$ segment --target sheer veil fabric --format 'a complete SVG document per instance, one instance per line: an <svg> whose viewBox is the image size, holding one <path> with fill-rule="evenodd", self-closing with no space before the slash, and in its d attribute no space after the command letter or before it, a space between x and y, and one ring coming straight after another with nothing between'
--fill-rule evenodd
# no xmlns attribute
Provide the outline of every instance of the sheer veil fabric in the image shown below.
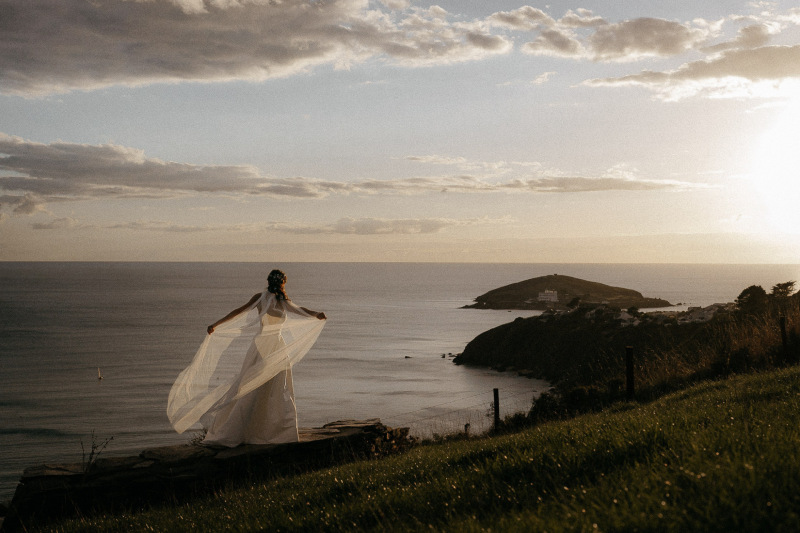
<svg viewBox="0 0 800 533"><path fill-rule="evenodd" d="M204 442L232 446L244 443L259 444L297 441L297 423L291 369L312 347L324 326L325 321L307 313L289 300L279 300L265 290L253 306L216 327L213 333L207 336L188 367L180 373L172 387L168 400L167 415L174 429L181 434L198 422L209 428Z"/></svg>

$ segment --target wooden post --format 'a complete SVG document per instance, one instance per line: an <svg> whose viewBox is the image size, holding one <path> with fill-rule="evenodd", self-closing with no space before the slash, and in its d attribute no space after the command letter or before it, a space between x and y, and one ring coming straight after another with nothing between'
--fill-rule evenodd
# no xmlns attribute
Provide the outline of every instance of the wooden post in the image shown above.
<svg viewBox="0 0 800 533"><path fill-rule="evenodd" d="M626 385L627 399L631 401L634 397L635 390L634 379L633 356L633 346L626 346Z"/></svg>
<svg viewBox="0 0 800 533"><path fill-rule="evenodd" d="M494 427L495 431L499 430L500 426L500 419L499 396L499 391L498 387L493 389L494 403Z"/></svg>
<svg viewBox="0 0 800 533"><path fill-rule="evenodd" d="M787 338L786 325L786 316L780 316L779 321L781 336L782 344L784 351L787 349L788 342Z"/></svg>

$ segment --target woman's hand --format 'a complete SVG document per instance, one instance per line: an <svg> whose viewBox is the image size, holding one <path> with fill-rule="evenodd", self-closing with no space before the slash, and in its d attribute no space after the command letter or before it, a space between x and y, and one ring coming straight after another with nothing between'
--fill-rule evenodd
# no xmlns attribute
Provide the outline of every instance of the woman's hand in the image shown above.
<svg viewBox="0 0 800 533"><path fill-rule="evenodd" d="M324 312L320 312L316 314L316 317L320 320L326 320L327 317L326 316Z"/></svg>
<svg viewBox="0 0 800 533"><path fill-rule="evenodd" d="M215 326L211 325L210 324L207 328L207 331L209 335L212 334L215 329Z"/></svg>

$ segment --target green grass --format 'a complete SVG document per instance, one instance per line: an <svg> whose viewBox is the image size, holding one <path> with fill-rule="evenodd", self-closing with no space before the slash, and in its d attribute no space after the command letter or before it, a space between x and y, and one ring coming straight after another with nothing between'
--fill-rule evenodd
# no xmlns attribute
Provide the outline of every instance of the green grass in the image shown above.
<svg viewBox="0 0 800 533"><path fill-rule="evenodd" d="M800 531L800 463L796 458L800 445L800 367L703 383L645 404L619 403L603 412L545 424L511 434L419 446L403 455L351 464L249 486L228 489L190 503L139 512L70 520L59 525L54 531L338 531L343 530L554 531Z"/></svg>

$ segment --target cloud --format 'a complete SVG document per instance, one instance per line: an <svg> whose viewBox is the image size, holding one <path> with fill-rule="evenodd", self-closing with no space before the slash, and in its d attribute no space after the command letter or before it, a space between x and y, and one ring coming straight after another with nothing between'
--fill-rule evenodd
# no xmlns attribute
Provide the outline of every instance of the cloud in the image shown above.
<svg viewBox="0 0 800 533"><path fill-rule="evenodd" d="M463 157L454 158L445 156L433 155L428 155L426 156L409 156L405 159L412 161L423 163L445 165L463 165L467 163L467 159Z"/></svg>
<svg viewBox="0 0 800 533"><path fill-rule="evenodd" d="M12 201L10 197L4 197L9 199L11 204L14 205L13 213L19 215L31 215L38 212L46 212L45 203L34 194L27 194L14 198Z"/></svg>
<svg viewBox="0 0 800 533"><path fill-rule="evenodd" d="M552 27L557 23L552 17L541 10L530 6L524 6L515 10L494 13L489 17L489 21L494 25L516 30L533 30L542 27Z"/></svg>
<svg viewBox="0 0 800 533"><path fill-rule="evenodd" d="M708 38L708 31L696 28L691 28L677 22L653 18L639 18L618 23L603 25L588 39L594 59L600 61L634 60L650 56L670 56L679 54L694 47Z"/></svg>
<svg viewBox="0 0 800 533"><path fill-rule="evenodd" d="M592 11L579 8L574 11L569 10L558 22L561 26L579 28L584 28L602 26L608 24L602 17L594 15Z"/></svg>
<svg viewBox="0 0 800 533"><path fill-rule="evenodd" d="M345 217L330 225L312 226L296 226L284 225L274 228L286 232L296 234L329 234L362 235L413 234L427 234L436 233L448 227L465 225L471 222L442 218L402 219L356 218Z"/></svg>
<svg viewBox="0 0 800 533"><path fill-rule="evenodd" d="M761 23L747 26L739 29L736 39L708 47L705 51L712 52L719 52L724 50L745 48L747 49L760 47L766 45L774 34L780 30L773 25L765 24Z"/></svg>
<svg viewBox="0 0 800 533"><path fill-rule="evenodd" d="M182 233L227 232L232 231L239 233L246 232L255 233L269 231L299 235L331 234L350 235L427 234L436 233L449 227L492 223L497 222L486 219L459 220L444 218L394 219L372 218L360 218L344 217L332 223L313 225L285 222L273 222L258 224L244 224L209 226L184 225L158 220L141 220L103 226L104 229L153 232ZM73 218L59 218L46 223L31 224L33 228L39 230L95 227L81 224Z"/></svg>
<svg viewBox="0 0 800 533"><path fill-rule="evenodd" d="M35 230L46 230L71 229L82 226L77 220L71 217L64 217L62 218L57 218L45 223L34 223L30 226Z"/></svg>
<svg viewBox="0 0 800 533"><path fill-rule="evenodd" d="M157 0L88 2L84 0L27 0L23 2L0 1L0 91L25 95L45 94L80 89L89 90L116 84L134 85L191 80L198 81L261 80L295 74L323 64L344 67L376 56L408 67L468 61L508 52L513 44L506 37L490 34L483 23L452 23L448 13L440 8L406 10L407 2L400 0L384 0L387 12L371 9L364 0L334 0L313 3L306 0Z"/></svg>
<svg viewBox="0 0 800 533"><path fill-rule="evenodd" d="M533 41L525 43L522 48L523 52L533 55L538 55L562 57L583 57L586 53L585 48L579 40L570 32L561 30L548 29L542 31L537 38Z"/></svg>
<svg viewBox="0 0 800 533"><path fill-rule="evenodd" d="M401 10L405 9L409 7L409 0L380 0L381 4L385 5L387 8L395 10Z"/></svg>
<svg viewBox="0 0 800 533"><path fill-rule="evenodd" d="M171 198L189 195L258 196L277 198L312 199L335 195L363 194L422 194L436 192L460 192L469 193L523 190L538 192L582 192L600 190L678 189L691 187L677 182L640 180L630 174L620 177L613 173L599 178L546 176L537 162L485 162L436 155L407 157L410 161L438 166L454 166L460 173L453 174L403 178L390 180L370 179L338 181L299 177L284 178L263 176L255 167L245 165L233 166L215 166L170 162L147 157L142 150L116 145L93 145L59 142L48 144L38 143L0 133L0 172L7 171L8 175L0 175L0 204L10 205L16 214L30 214L43 210L47 202L109 197L124 198ZM502 180L508 174L529 176Z"/></svg>
<svg viewBox="0 0 800 533"><path fill-rule="evenodd" d="M0 168L15 174L0 177L0 190L28 193L44 196L67 195L80 197L121 196L137 196L146 192L152 195L173 196L176 192L258 194L297 197L316 197L324 195L328 188L335 189L340 188L340 184L306 180L299 178L269 179L261 176L256 168L249 166L205 166L163 161L146 157L142 150L116 145L94 145L60 142L41 144L0 133ZM29 202L16 208L23 210L29 209Z"/></svg>
<svg viewBox="0 0 800 533"><path fill-rule="evenodd" d="M633 191L678 190L690 188L697 188L698 186L675 181L634 179L625 177L606 176L594 178L580 177L547 177L513 181L502 185L501 188L516 189L542 193L579 193L609 191Z"/></svg>
<svg viewBox="0 0 800 533"><path fill-rule="evenodd" d="M553 71L549 71L541 74L531 81L531 85L540 85L544 84L548 82L552 76L557 73Z"/></svg>
<svg viewBox="0 0 800 533"><path fill-rule="evenodd" d="M539 32L536 37L522 46L522 51L527 54L592 60L600 62L619 62L639 60L648 57L665 57L677 55L698 46L714 34L715 26L698 19L693 26L659 18L637 18L612 24L588 10L581 9L574 11L569 11L557 21L536 10L529 12L500 12L489 18L496 23L511 28Z"/></svg>
<svg viewBox="0 0 800 533"><path fill-rule="evenodd" d="M121 229L137 231L152 231L178 233L192 233L205 232L214 229L210 227L181 225L163 221L134 221L106 226L106 229Z"/></svg>
<svg viewBox="0 0 800 533"><path fill-rule="evenodd" d="M708 94L714 96L741 96L744 91L752 96L769 95L779 91L781 81L800 81L800 45L792 46L767 46L750 49L727 50L708 59L687 63L675 70L667 72L643 71L637 74L615 78L608 78L588 80L585 84L592 86L640 86L656 91L663 99L674 100L700 94Z"/></svg>

